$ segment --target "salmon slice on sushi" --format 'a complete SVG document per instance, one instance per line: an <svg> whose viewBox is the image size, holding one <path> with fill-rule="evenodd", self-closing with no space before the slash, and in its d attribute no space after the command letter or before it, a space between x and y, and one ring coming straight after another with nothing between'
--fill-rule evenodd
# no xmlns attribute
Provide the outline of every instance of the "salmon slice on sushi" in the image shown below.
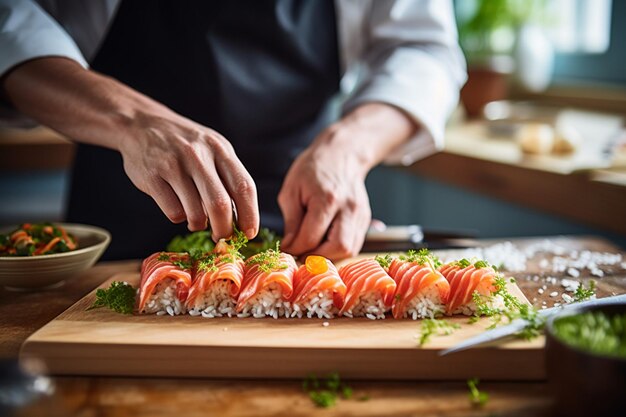
<svg viewBox="0 0 626 417"><path fill-rule="evenodd" d="M406 254L392 260L387 269L388 274L393 278L397 285L392 308L393 317L397 319L408 318L415 320L419 318L434 318L445 313L450 291L450 285L445 278L437 269L440 264L439 260L425 249L418 252L410 251Z"/></svg>
<svg viewBox="0 0 626 417"><path fill-rule="evenodd" d="M293 278L297 268L294 258L289 254L280 252L277 244L275 249L269 249L251 257L246 261L243 281L236 309L238 317L248 317L261 318L267 316L275 318L282 317L290 317L292 310L289 300L293 293Z"/></svg>
<svg viewBox="0 0 626 417"><path fill-rule="evenodd" d="M306 258L305 263L299 267L294 276L294 290L291 303L291 317L326 318L332 318L337 315L342 306L346 293L346 286L340 276L338 271L331 261L321 256L311 255Z"/></svg>
<svg viewBox="0 0 626 417"><path fill-rule="evenodd" d="M463 258L462 260L449 263L440 267L440 271L450 284L450 294L446 310L447 315L459 314L470 315L480 315L476 300L477 296L481 301L481 303L493 309L500 309L504 307L504 301L502 297L498 295L494 295L498 290L497 282L498 276L495 270L484 261L477 261L473 263Z"/></svg>
<svg viewBox="0 0 626 417"><path fill-rule="evenodd" d="M188 254L184 253L159 252L150 256L143 261L141 271L141 278L139 291L138 308L139 313L163 315L163 314L176 315L185 313L185 305L192 282L192 261Z"/></svg>
<svg viewBox="0 0 626 417"><path fill-rule="evenodd" d="M373 320L385 318L385 313L391 309L396 288L396 282L390 277L376 259L363 259L341 267L339 271L340 276L346 285L346 295L343 306L338 314L348 317L366 317Z"/></svg>
<svg viewBox="0 0 626 417"><path fill-rule="evenodd" d="M216 246L213 253L207 254L197 260L194 279L186 303L186 307L190 315L211 318L227 316L232 318L236 313L236 305L244 275L244 262L238 250L248 241L242 233L238 232L235 238L228 241L220 240Z"/></svg>

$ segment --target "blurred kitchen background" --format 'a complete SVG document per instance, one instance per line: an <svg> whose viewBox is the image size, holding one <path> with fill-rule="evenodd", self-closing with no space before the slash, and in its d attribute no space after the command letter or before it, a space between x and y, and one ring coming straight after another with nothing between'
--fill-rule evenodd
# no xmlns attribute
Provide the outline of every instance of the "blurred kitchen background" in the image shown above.
<svg viewBox="0 0 626 417"><path fill-rule="evenodd" d="M445 151L408 167L378 167L370 174L367 181L374 217L390 224L419 224L429 228L473 232L479 237L535 236L561 234L593 234L605 236L626 248L626 140L623 119L626 114L626 1L605 0L456 0L455 7L461 43L468 61L469 80L462 92L462 102L449 124ZM42 220L62 220L73 154L73 147L57 135L43 128L20 130L4 126L0 131L0 225Z"/></svg>

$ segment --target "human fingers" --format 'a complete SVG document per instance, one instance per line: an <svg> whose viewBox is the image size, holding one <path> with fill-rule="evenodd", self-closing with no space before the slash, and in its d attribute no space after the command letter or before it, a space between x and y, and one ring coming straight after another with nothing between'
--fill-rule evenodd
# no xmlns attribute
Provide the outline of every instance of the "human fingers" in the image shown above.
<svg viewBox="0 0 626 417"><path fill-rule="evenodd" d="M296 236L304 214L297 191L289 187L286 181L278 195L278 203L283 216L285 226L284 233L284 237L282 241L283 248L289 246Z"/></svg>
<svg viewBox="0 0 626 417"><path fill-rule="evenodd" d="M186 218L185 212L181 203L176 194L168 183L161 178L157 178L152 181L151 186L145 192L152 197L162 211L170 221L177 224L183 222Z"/></svg>
<svg viewBox="0 0 626 417"><path fill-rule="evenodd" d="M201 197L196 186L190 177L182 173L174 174L170 172L166 174L164 180L167 181L171 188L178 198L184 210L188 225L188 229L192 231L206 230L207 226L207 216L203 206Z"/></svg>
<svg viewBox="0 0 626 417"><path fill-rule="evenodd" d="M252 178L244 166L232 151L225 155L218 154L216 160L217 171L228 193L234 202L237 213L237 225L239 229L243 231L248 239L254 238L258 232L260 218L256 186Z"/></svg>
<svg viewBox="0 0 626 417"><path fill-rule="evenodd" d="M284 247L285 251L289 252L295 255L305 253L319 246L327 232L337 212L337 207L334 195L330 194L323 197L316 197L306 206L304 216L298 231L292 242Z"/></svg>
<svg viewBox="0 0 626 417"><path fill-rule="evenodd" d="M338 260L357 255L360 247L357 247L358 235L356 225L360 222L355 213L345 210L341 210L334 219L327 234L327 239L317 248L311 251L311 253L327 257L332 260Z"/></svg>

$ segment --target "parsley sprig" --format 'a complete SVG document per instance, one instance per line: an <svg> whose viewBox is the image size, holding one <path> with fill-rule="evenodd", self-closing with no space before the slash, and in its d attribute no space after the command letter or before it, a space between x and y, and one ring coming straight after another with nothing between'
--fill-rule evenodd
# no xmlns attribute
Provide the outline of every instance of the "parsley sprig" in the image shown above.
<svg viewBox="0 0 626 417"><path fill-rule="evenodd" d="M375 256L375 260L382 268L387 269L389 268L393 260L392 256L390 254L387 254L383 255L379 255Z"/></svg>
<svg viewBox="0 0 626 417"><path fill-rule="evenodd" d="M129 284L124 282L113 281L108 289L98 289L96 292L96 299L92 306L88 310L104 307L108 308L116 312L124 314L132 314L134 307L136 294L137 290Z"/></svg>

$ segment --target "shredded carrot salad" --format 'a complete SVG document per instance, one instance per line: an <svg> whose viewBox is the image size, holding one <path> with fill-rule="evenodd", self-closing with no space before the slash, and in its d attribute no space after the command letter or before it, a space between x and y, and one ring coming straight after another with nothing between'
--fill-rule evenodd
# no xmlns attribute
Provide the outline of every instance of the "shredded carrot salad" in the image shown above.
<svg viewBox="0 0 626 417"><path fill-rule="evenodd" d="M77 249L77 241L75 237L67 233L64 228L48 223L30 224L32 223L24 223L15 230L7 234L0 234L0 256L32 256L58 253L71 251Z"/></svg>

